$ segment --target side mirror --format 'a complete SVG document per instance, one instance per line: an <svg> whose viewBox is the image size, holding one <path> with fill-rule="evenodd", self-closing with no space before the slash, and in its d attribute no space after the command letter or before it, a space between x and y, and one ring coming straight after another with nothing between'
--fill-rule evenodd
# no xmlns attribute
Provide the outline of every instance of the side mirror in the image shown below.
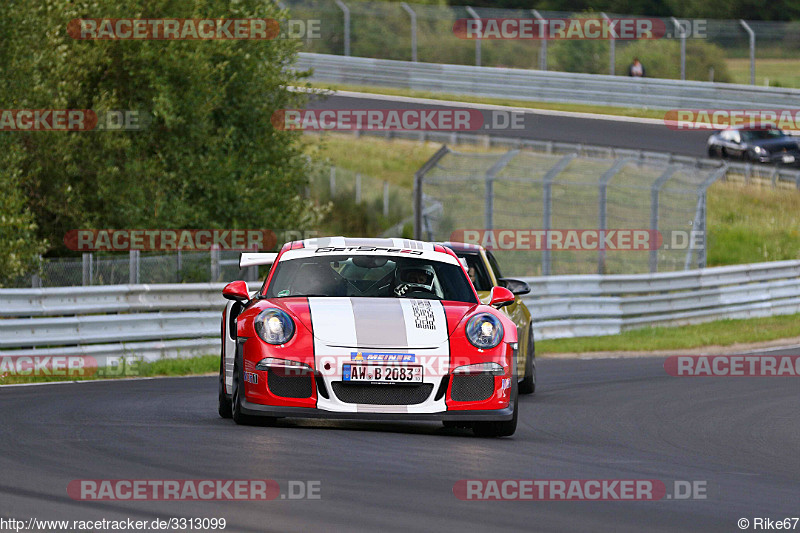
<svg viewBox="0 0 800 533"><path fill-rule="evenodd" d="M511 291L503 287L497 286L492 288L490 295L490 300L489 305L498 309L505 306L513 304L515 301L515 296Z"/></svg>
<svg viewBox="0 0 800 533"><path fill-rule="evenodd" d="M240 280L229 283L223 288L223 295L226 299L235 301L244 302L249 301L250 297L248 287L245 281Z"/></svg>
<svg viewBox="0 0 800 533"><path fill-rule="evenodd" d="M502 278L498 280L501 287L504 287L511 291L515 295L522 295L529 294L531 290L530 286L525 282L520 280L508 278Z"/></svg>

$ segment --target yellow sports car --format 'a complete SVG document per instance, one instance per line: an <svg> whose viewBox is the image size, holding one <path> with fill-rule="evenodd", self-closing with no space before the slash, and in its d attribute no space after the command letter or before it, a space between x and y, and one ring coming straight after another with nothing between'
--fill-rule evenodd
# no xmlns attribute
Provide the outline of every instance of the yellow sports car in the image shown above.
<svg viewBox="0 0 800 533"><path fill-rule="evenodd" d="M502 309L517 326L519 343L518 373L521 377L518 390L520 394L531 394L535 392L536 382L535 347L531 314L519 296L530 293L530 288L526 282L519 280L503 277L496 259L491 252L478 245L454 242L440 243L453 250L458 257L465 261L469 276L483 303L488 302L492 287L501 286L510 290L515 296L515 303Z"/></svg>

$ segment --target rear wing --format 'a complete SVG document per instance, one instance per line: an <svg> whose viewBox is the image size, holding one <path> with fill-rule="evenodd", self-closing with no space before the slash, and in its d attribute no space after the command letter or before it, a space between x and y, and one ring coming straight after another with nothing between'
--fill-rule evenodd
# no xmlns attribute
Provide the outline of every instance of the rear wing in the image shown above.
<svg viewBox="0 0 800 533"><path fill-rule="evenodd" d="M239 265L240 269L253 266L268 265L273 264L279 255L277 252L273 253L250 252L246 252L240 254Z"/></svg>

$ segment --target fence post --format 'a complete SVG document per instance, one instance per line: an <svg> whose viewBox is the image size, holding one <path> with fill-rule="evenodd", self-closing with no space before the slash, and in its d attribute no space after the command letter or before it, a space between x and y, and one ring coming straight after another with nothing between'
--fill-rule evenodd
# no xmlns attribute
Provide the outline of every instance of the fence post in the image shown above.
<svg viewBox="0 0 800 533"><path fill-rule="evenodd" d="M350 11L348 7L344 3L342 0L335 0L336 5L342 10L344 19L344 56L350 56Z"/></svg>
<svg viewBox="0 0 800 533"><path fill-rule="evenodd" d="M650 227L651 233L651 242L655 234L658 230L659 218L659 193L664 184L678 169L678 167L668 167L655 181L651 187ZM658 269L658 250L651 246L649 257L649 271L654 274Z"/></svg>
<svg viewBox="0 0 800 533"><path fill-rule="evenodd" d="M210 261L211 281L213 282L217 281L220 277L219 249L217 245L212 245L210 252Z"/></svg>
<svg viewBox="0 0 800 533"><path fill-rule="evenodd" d="M414 205L414 239L421 240L422 233L423 211L423 180L425 176L450 150L446 145L442 145L442 147L419 169L415 172L413 189Z"/></svg>
<svg viewBox="0 0 800 533"><path fill-rule="evenodd" d="M629 159L625 158L616 161L601 177L599 183L598 209L599 215L599 224L600 236L598 250L598 274L605 274L605 260L604 233L607 228L607 186L611 179L628 163Z"/></svg>
<svg viewBox="0 0 800 533"><path fill-rule="evenodd" d="M615 75L615 39L612 34L609 39L610 41L609 59L610 63L609 72L611 76ZM608 16L604 12L600 14L606 21L610 20Z"/></svg>
<svg viewBox="0 0 800 533"><path fill-rule="evenodd" d="M693 223L693 230L702 232L703 240L703 245L698 254L698 261L697 268L705 268L707 264L707 246L708 246L706 229L707 225L707 189L716 181L726 175L727 171L727 163L723 163L721 167L712 172L706 180L699 186L697 191L698 197L695 216ZM694 239L690 239L684 266L684 270L689 270L691 266L691 261L694 251L692 247Z"/></svg>
<svg viewBox="0 0 800 533"><path fill-rule="evenodd" d="M406 2L401 2L401 7L409 14L411 22L411 46L412 62L417 62L417 23L416 14L413 10Z"/></svg>
<svg viewBox="0 0 800 533"><path fill-rule="evenodd" d="M479 34L475 41L475 62L476 66L481 66L481 50L482 24L481 20L479 16L472 7L466 5L466 10L472 18L479 21L478 28Z"/></svg>
<svg viewBox="0 0 800 533"><path fill-rule="evenodd" d="M501 156L487 171L485 175L485 229L489 230L493 229L494 215L493 216L494 206L494 196L493 185L497 175L520 151L516 149L512 149Z"/></svg>
<svg viewBox="0 0 800 533"><path fill-rule="evenodd" d="M680 65L681 67L681 80L685 80L686 52L686 32L684 28L681 24L675 17L670 17L675 27L676 34L680 37L681 41L680 45L681 61Z"/></svg>
<svg viewBox="0 0 800 533"><path fill-rule="evenodd" d="M532 9L531 12L540 22L539 27L539 42L540 46L539 57L539 69L547 72L547 46L548 40L546 39L544 17L536 9Z"/></svg>
<svg viewBox="0 0 800 533"><path fill-rule="evenodd" d="M129 284L140 284L140 276L139 272L140 268L140 250L130 250L129 255Z"/></svg>
<svg viewBox="0 0 800 533"><path fill-rule="evenodd" d="M543 229L545 233L544 247L542 251L542 275L551 275L551 255L547 243L547 231L551 230L552 220L552 184L556 176L567 167L572 160L577 157L578 153L569 153L561 159L547 172L543 178Z"/></svg>
<svg viewBox="0 0 800 533"><path fill-rule="evenodd" d="M383 181L383 216L387 218L389 217L389 186L387 181Z"/></svg>
<svg viewBox="0 0 800 533"><path fill-rule="evenodd" d="M92 284L92 264L93 258L92 253L84 252L82 255L82 286L88 286Z"/></svg>
<svg viewBox="0 0 800 533"><path fill-rule="evenodd" d="M750 58L750 84L755 86L755 33L747 23L744 19L740 19L740 23L745 30L748 34L749 38Z"/></svg>
<svg viewBox="0 0 800 533"><path fill-rule="evenodd" d="M176 273L177 281L179 284L182 280L182 252L181 250L177 250L176 267Z"/></svg>
<svg viewBox="0 0 800 533"><path fill-rule="evenodd" d="M355 200L356 204L360 204L361 202L361 175L360 173L356 173L355 180Z"/></svg>

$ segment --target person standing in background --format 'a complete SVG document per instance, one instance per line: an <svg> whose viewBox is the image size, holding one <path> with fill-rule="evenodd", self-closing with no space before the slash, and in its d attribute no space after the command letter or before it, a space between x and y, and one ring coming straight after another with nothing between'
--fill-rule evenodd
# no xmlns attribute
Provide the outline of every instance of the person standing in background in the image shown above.
<svg viewBox="0 0 800 533"><path fill-rule="evenodd" d="M629 66L629 70L628 75L632 77L645 77L645 71L644 67L638 57L633 59L633 63Z"/></svg>

